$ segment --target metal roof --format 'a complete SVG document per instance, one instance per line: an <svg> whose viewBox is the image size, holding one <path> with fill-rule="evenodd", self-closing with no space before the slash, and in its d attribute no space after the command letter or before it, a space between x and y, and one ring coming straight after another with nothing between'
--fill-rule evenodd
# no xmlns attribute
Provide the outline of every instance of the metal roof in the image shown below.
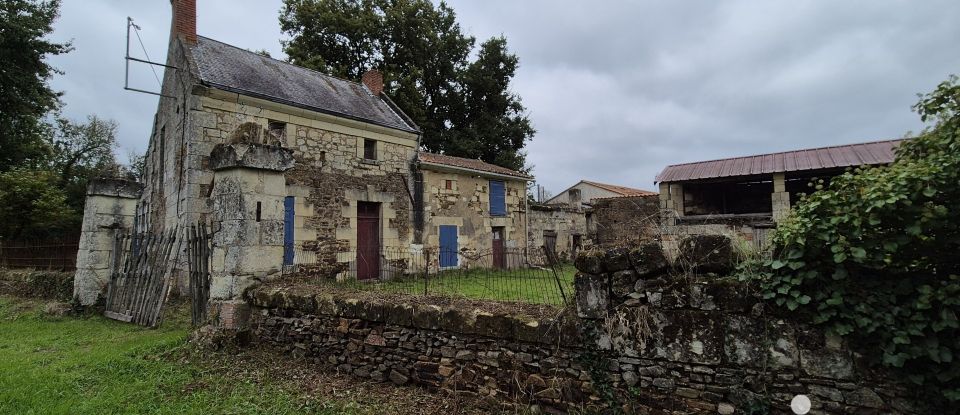
<svg viewBox="0 0 960 415"><path fill-rule="evenodd" d="M838 168L867 165L889 164L895 160L895 149L904 139L888 140L826 147L757 155L681 164L667 166L656 178L655 182L671 182L728 177Z"/></svg>
<svg viewBox="0 0 960 415"><path fill-rule="evenodd" d="M419 159L421 163L451 167L476 171L483 173L490 173L507 176L515 177L518 179L528 180L533 178L523 173L507 168L484 162L480 160L450 156L446 155L426 152L419 152Z"/></svg>
<svg viewBox="0 0 960 415"><path fill-rule="evenodd" d="M251 96L315 111L366 122L390 128L411 132L419 130L383 98L375 96L362 84L337 78L312 70L274 59L237 47L198 35L198 43L191 49L202 82L216 88Z"/></svg>

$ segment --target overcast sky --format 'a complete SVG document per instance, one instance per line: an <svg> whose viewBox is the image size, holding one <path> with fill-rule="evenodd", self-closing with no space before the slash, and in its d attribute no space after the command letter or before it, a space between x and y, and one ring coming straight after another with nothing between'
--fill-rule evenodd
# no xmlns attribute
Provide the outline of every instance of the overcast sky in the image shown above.
<svg viewBox="0 0 960 415"><path fill-rule="evenodd" d="M521 97L538 132L527 148L539 183L555 193L583 178L653 190L654 175L670 164L811 147L895 138L923 127L910 108L919 92L928 92L951 73L960 74L960 2L953 0L897 1L568 1L450 0L465 31L481 40L503 33L521 65L512 87ZM80 120L90 113L116 120L120 126L120 153L145 150L158 98L123 90L126 16L134 17L150 59L164 61L170 21L170 0L63 0L61 16L55 27L55 40L73 39L76 50L52 61L67 74L54 78L54 87L65 92L66 115ZM281 0L198 0L198 34L252 50L264 49L282 59L278 16ZM157 91L158 84L148 66L131 67L131 86ZM131 42L134 57L144 57L135 35Z"/></svg>

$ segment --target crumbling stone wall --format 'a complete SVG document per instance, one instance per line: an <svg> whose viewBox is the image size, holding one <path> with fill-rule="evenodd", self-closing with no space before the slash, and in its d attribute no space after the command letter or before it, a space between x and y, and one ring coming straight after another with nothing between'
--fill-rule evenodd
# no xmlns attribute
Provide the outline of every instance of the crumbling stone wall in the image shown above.
<svg viewBox="0 0 960 415"><path fill-rule="evenodd" d="M498 407L503 403L535 404L562 410L593 405L590 375L578 360L575 345L579 343L576 327L549 319L531 319L453 308L442 309L438 306L366 301L301 291L262 287L251 292L249 298L255 309L251 319L255 341L275 346L297 357L304 357L362 378L399 384L412 384L479 397Z"/></svg>
<svg viewBox="0 0 960 415"><path fill-rule="evenodd" d="M580 238L580 248L591 246L593 242L587 228L587 215L589 209L575 208L559 205L531 205L528 220L528 246L532 249L538 249L545 244L545 232L555 232L556 238L555 250L560 260L572 260L575 255L574 243L575 235Z"/></svg>
<svg viewBox="0 0 960 415"><path fill-rule="evenodd" d="M546 412L578 411L597 412L603 407L620 409L627 413L717 414L752 413L789 413L789 402L797 393L810 396L815 413L831 414L870 413L918 413L911 390L886 374L865 369L860 356L841 340L766 309L734 280L710 274L698 275L695 269L724 269L712 266L731 259L728 255L707 256L688 273L679 275L658 244L642 244L632 249L589 250L577 259L576 314L559 320L517 317L452 306L446 308L414 302L366 300L336 297L301 286L296 288L260 287L247 294L254 309L251 328L255 341L362 378L401 384L408 383L480 397L493 404L534 405Z"/></svg>
<svg viewBox="0 0 960 415"><path fill-rule="evenodd" d="M526 240L526 183L521 180L504 180L500 178L492 179L504 181L506 194L506 216L494 216L490 215L489 192L489 182L491 178L455 171L438 171L422 167L424 184L424 212L426 220L423 243L429 247L439 247L439 225L453 225L458 227L458 243L461 251L483 253L492 252L492 227L504 227L505 248L523 249L527 247ZM452 181L452 189L446 189L446 180Z"/></svg>
<svg viewBox="0 0 960 415"><path fill-rule="evenodd" d="M598 329L586 337L617 363L610 362L617 387L640 388L644 403L654 408L679 410L683 413L744 413L752 409L767 408L768 413L789 413L790 400L797 394L809 395L816 413L835 414L866 413L917 413L910 388L896 382L894 377L867 368L859 355L839 337L825 334L821 329L793 322L790 315L781 315L766 307L733 277L718 276L712 272L732 269L732 257L729 238L711 236L684 241L680 257L694 258L674 268L656 242L632 248L587 252L577 260L576 290L578 315Z"/></svg>
<svg viewBox="0 0 960 415"><path fill-rule="evenodd" d="M660 201L657 195L638 196L597 199L593 200L593 217L596 223L596 243L603 246L634 245L643 241L648 241L658 237L660 232Z"/></svg>

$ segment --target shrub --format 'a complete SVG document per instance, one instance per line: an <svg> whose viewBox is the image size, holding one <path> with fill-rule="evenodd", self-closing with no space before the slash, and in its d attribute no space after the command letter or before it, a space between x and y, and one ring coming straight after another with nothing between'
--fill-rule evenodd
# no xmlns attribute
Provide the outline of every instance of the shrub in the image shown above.
<svg viewBox="0 0 960 415"><path fill-rule="evenodd" d="M857 169L832 179L828 187L816 183L817 191L799 200L791 216L779 226L773 240L774 256L742 276L757 282L763 297L807 320L853 340L874 363L898 369L912 381L953 401L960 400L960 332L958 322L960 311L960 139L960 87L955 76L940 84L934 92L923 96L915 108L923 121L936 121L934 126L899 146L894 163L889 166Z"/></svg>

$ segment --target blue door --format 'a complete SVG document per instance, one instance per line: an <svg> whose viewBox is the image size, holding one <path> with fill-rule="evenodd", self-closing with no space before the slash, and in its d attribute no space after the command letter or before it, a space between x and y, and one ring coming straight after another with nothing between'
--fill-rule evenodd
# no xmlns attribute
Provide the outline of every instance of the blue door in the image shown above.
<svg viewBox="0 0 960 415"><path fill-rule="evenodd" d="M294 196L287 196L284 200L284 248L283 265L293 265L294 261Z"/></svg>
<svg viewBox="0 0 960 415"><path fill-rule="evenodd" d="M440 251L439 256L439 264L441 268L452 267L456 267L458 264L458 254L457 256L458 243L457 226L449 225L439 225L439 247Z"/></svg>

